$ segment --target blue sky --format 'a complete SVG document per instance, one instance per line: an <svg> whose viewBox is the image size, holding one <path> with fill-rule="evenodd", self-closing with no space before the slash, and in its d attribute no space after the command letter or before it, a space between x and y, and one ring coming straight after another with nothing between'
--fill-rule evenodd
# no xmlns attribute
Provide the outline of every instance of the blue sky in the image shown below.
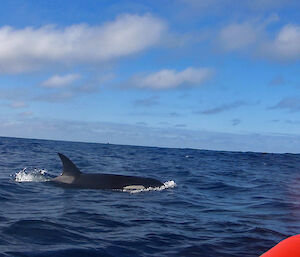
<svg viewBox="0 0 300 257"><path fill-rule="evenodd" d="M300 153L300 20L299 16L300 2L291 0L251 0L238 1L234 0L114 1L36 1L1 1L0 21L0 136L8 136L123 144L220 150Z"/></svg>

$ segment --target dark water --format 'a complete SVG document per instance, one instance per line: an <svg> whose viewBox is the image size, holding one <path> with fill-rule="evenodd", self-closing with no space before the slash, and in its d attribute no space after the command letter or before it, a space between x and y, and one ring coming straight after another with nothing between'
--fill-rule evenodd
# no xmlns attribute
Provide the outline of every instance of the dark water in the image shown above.
<svg viewBox="0 0 300 257"><path fill-rule="evenodd" d="M170 149L97 144L4 138L0 138L0 256L207 256L258 256L281 240L289 236L300 233L300 155L220 152L185 149ZM61 171L61 164L56 152L61 152L68 156L85 172L104 172L152 177L164 181L174 180L178 186L158 191L134 193L115 191L68 189L56 187L48 183L38 182L51 175L58 175ZM29 175L18 178L32 182L15 183L15 173ZM46 169L48 173L37 175L40 169ZM18 172L27 166L27 172Z"/></svg>

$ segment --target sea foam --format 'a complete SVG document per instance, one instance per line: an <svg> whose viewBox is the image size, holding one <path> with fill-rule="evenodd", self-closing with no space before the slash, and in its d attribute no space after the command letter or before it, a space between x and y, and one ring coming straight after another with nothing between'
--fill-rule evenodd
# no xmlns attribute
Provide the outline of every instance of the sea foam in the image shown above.
<svg viewBox="0 0 300 257"><path fill-rule="evenodd" d="M124 189L121 191L125 192L134 193L138 193L150 191L161 191L169 188L173 188L177 186L175 182L176 181L171 180L169 181L164 182L164 184L160 187L153 187L137 189Z"/></svg>
<svg viewBox="0 0 300 257"><path fill-rule="evenodd" d="M48 175L47 170L43 169L36 169L29 171L25 168L24 169L16 173L15 172L14 179L17 182L43 182L48 181L51 177Z"/></svg>

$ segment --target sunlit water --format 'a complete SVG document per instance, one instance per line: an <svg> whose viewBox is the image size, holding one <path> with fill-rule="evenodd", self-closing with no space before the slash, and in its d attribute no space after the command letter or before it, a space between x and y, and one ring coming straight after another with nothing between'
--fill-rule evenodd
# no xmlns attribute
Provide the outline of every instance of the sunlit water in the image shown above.
<svg viewBox="0 0 300 257"><path fill-rule="evenodd" d="M258 256L281 240L291 235L300 233L300 155L220 152L186 149L173 149L97 144L4 138L0 138L0 256L205 256ZM56 152L60 152L71 158L84 173L107 173L151 177L164 182L163 187L132 190L89 190L61 188L46 182L52 178L60 174L62 166Z"/></svg>

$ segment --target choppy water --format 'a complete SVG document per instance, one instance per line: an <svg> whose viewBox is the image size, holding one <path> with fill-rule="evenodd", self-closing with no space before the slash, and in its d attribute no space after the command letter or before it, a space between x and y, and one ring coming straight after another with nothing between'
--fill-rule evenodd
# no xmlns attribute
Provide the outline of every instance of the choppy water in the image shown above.
<svg viewBox="0 0 300 257"><path fill-rule="evenodd" d="M275 154L220 152L186 149L173 149L97 144L6 138L0 138L0 256L195 256L212 257L221 256L258 256L281 240L291 235L300 233L300 155L290 154ZM57 152L63 153L72 159L83 172L98 172L151 177L167 182L164 189L132 193L106 190L89 190L60 188L44 182L48 179L61 173L61 165Z"/></svg>

